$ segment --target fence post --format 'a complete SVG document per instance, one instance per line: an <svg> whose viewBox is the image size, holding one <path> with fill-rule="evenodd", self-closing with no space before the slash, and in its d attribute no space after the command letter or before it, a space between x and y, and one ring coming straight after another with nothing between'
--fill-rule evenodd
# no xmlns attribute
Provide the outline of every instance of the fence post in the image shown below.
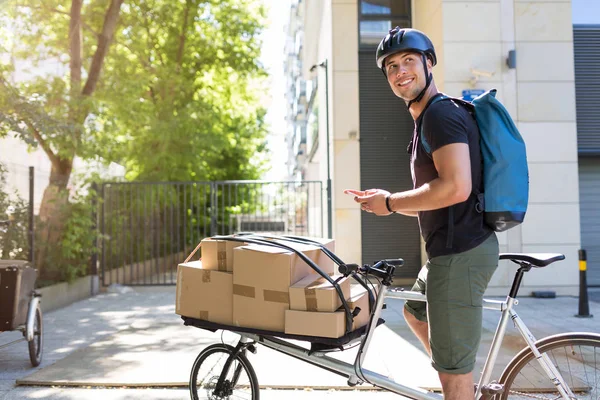
<svg viewBox="0 0 600 400"><path fill-rule="evenodd" d="M34 167L30 165L29 170L29 191L28 218L29 216L28 225L29 256L29 260L32 266L34 265Z"/></svg>
<svg viewBox="0 0 600 400"><path fill-rule="evenodd" d="M216 184L215 182L210 182L211 200L210 208L211 222L210 235L215 237L217 229L218 209L218 196Z"/></svg>
<svg viewBox="0 0 600 400"><path fill-rule="evenodd" d="M580 248L579 253L579 266L580 276L579 299L579 312L574 316L582 318L590 318L594 316L589 314L589 307L587 287L587 280L586 276L587 266L587 257L586 250Z"/></svg>
<svg viewBox="0 0 600 400"><path fill-rule="evenodd" d="M99 291L98 262L98 225L97 221L98 215L97 209L98 205L98 186L96 182L91 183L91 205L92 209L91 216L91 229L93 238L91 243L93 251L90 261L91 289L91 294L92 296L96 295Z"/></svg>

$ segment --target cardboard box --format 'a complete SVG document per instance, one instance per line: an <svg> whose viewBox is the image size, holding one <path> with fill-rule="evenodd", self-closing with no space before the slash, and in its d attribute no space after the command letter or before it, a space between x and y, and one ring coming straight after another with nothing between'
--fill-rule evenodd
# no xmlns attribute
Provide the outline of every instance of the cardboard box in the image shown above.
<svg viewBox="0 0 600 400"><path fill-rule="evenodd" d="M286 310L285 315L285 334L292 334L319 337L339 338L345 334L345 317L343 312L316 312L292 310Z"/></svg>
<svg viewBox="0 0 600 400"><path fill-rule="evenodd" d="M176 294L176 314L232 326L233 316L233 273L204 269L201 261L178 264Z"/></svg>
<svg viewBox="0 0 600 400"><path fill-rule="evenodd" d="M316 252L307 254L312 261L325 273L330 275L338 273L337 266L332 259L323 252L320 247L316 246L276 239L275 241L300 251L316 248ZM332 252L335 250L335 243L334 239L310 237L300 237L318 242L319 242ZM316 273L311 267L312 273Z"/></svg>
<svg viewBox="0 0 600 400"><path fill-rule="evenodd" d="M227 272L233 272L233 249L247 244L243 242L224 240L214 240L210 238L206 238L201 241L201 258L203 265L203 269L208 270L215 270Z"/></svg>
<svg viewBox="0 0 600 400"><path fill-rule="evenodd" d="M285 333L318 337L324 337L337 338L344 335L346 326L345 311L341 307L335 312L317 312L293 310L287 310L285 316ZM353 310L357 307L361 307L361 312L354 319L352 331L364 326L368 323L370 317L369 310L368 295L366 289L359 285L352 285L350 291L350 298L346 300L351 310Z"/></svg>
<svg viewBox="0 0 600 400"><path fill-rule="evenodd" d="M367 290L363 287L358 284L356 285L351 285L350 292L350 297L346 300L349 307L353 312L356 307L360 307L361 311L358 315L354 317L353 325L351 330L353 331L368 324L370 316L369 307L369 298Z"/></svg>
<svg viewBox="0 0 600 400"><path fill-rule="evenodd" d="M343 304L336 289L331 283L321 276L316 276L311 274L289 287L290 301L290 310L329 312L336 311ZM346 299L350 297L350 280L340 275L332 275L331 278L336 282L340 277L341 279L338 283L343 294L343 298Z"/></svg>
<svg viewBox="0 0 600 400"><path fill-rule="evenodd" d="M233 296L233 322L235 326L247 327L280 332L284 332L285 318L285 310L289 309L289 287L311 273L312 268L307 264L294 252L267 245L249 245L234 249ZM320 250L316 248L310 249L306 248L304 253L309 255Z"/></svg>

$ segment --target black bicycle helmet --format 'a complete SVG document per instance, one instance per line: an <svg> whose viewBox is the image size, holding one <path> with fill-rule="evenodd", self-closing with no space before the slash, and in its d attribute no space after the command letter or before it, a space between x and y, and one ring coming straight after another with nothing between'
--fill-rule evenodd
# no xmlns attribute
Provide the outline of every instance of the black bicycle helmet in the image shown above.
<svg viewBox="0 0 600 400"><path fill-rule="evenodd" d="M409 102L408 107L414 102L420 101L430 84L432 79L432 75L428 74L426 62L427 58L431 59L433 67L438 63L433 44L429 38L422 32L416 29L402 28L397 26L389 31L387 35L383 38L378 47L376 53L376 59L377 65L382 71L387 79L384 62L387 57L393 54L401 52L414 52L422 55L426 79L426 86L417 97Z"/></svg>

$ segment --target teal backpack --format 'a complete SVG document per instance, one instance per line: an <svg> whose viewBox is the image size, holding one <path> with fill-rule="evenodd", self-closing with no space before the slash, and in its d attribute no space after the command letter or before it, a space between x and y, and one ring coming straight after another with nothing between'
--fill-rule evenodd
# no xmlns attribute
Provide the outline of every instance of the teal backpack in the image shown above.
<svg viewBox="0 0 600 400"><path fill-rule="evenodd" d="M484 219L487 225L497 232L502 232L520 224L524 221L528 203L529 191L529 177L525 143L506 108L496 98L496 89L492 89L469 101L444 95L434 97L430 104L447 99L451 99L467 108L474 117L480 130L480 142L483 164L483 194L476 193L479 199L478 212L484 211ZM430 154L430 148L424 137L421 124L419 131L421 142L426 152Z"/></svg>

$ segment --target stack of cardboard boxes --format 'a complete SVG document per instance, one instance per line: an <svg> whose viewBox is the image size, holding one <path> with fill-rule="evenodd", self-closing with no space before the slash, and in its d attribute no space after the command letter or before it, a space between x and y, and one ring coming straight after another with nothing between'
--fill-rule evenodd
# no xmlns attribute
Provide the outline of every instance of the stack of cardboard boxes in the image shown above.
<svg viewBox="0 0 600 400"><path fill-rule="evenodd" d="M208 238L201 242L202 260L179 264L177 276L176 314L235 327L244 327L300 335L336 338L345 335L346 321L338 291L328 281L319 275L295 252L275 246L251 244L227 240L215 240ZM360 307L361 311L354 319L352 331L368 323L368 298L366 290L358 285L351 285L349 279L335 273L336 265L319 247L285 241L279 242L294 248L316 264L338 284L350 308ZM316 239L331 251L335 251L333 239Z"/></svg>

